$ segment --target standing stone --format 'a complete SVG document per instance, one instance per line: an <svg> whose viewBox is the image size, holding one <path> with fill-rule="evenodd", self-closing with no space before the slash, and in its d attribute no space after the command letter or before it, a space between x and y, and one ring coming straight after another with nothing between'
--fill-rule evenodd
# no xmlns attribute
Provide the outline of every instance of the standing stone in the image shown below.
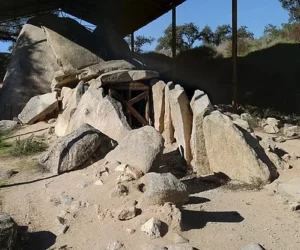
<svg viewBox="0 0 300 250"><path fill-rule="evenodd" d="M105 157L107 161L111 162L116 160L124 164L130 165L132 167L145 173L149 172L151 168L153 168L161 155L163 148L163 139L160 133L157 132L153 127L149 126L144 126L144 127L137 129L128 132L124 139L120 141L118 146Z"/></svg>
<svg viewBox="0 0 300 250"><path fill-rule="evenodd" d="M67 130L67 134L68 134L80 127L82 124L86 123L92 126L111 138L118 142L122 140L125 136L131 129L127 122L126 118L122 111L122 107L121 104L109 96L103 97L104 93L102 88L98 89L89 88L84 94L81 99L77 106L78 107L72 116Z"/></svg>
<svg viewBox="0 0 300 250"><path fill-rule="evenodd" d="M242 133L233 123L229 117L222 114L217 110L204 118L203 126L206 148L209 161L210 167L213 172L220 172L226 174L230 179L252 184L263 183L265 184L269 182L271 178L271 172L267 165L263 163L254 150L246 141Z"/></svg>
<svg viewBox="0 0 300 250"><path fill-rule="evenodd" d="M168 82L165 88L165 103L164 122L164 131L163 136L166 144L172 144L174 141L174 128L172 120L171 112L170 99L170 91L176 86L172 83L174 82Z"/></svg>
<svg viewBox="0 0 300 250"><path fill-rule="evenodd" d="M61 91L60 97L62 104L62 110L65 110L68 104L71 99L72 94L74 90L75 89L72 89L68 87L63 87Z"/></svg>
<svg viewBox="0 0 300 250"><path fill-rule="evenodd" d="M106 153L112 149L112 140L108 137L97 130L86 124L83 124L80 128L76 130L72 133L65 137L50 149L39 161L42 166L54 173L60 174L69 171L73 170L79 167L88 160L95 151L100 147L99 154L103 154L104 157ZM102 155L98 155L99 157Z"/></svg>
<svg viewBox="0 0 300 250"><path fill-rule="evenodd" d="M17 232L17 225L12 218L8 215L0 212L0 249L3 250L12 250L14 246L16 240Z"/></svg>
<svg viewBox="0 0 300 250"><path fill-rule="evenodd" d="M37 121L43 119L46 115L50 114L58 108L58 101L56 97L56 92L52 92L54 93L43 94L45 95L39 95L31 98L22 111L19 115L18 118L21 122L23 124L32 124Z"/></svg>
<svg viewBox="0 0 300 250"><path fill-rule="evenodd" d="M191 139L191 149L193 157L191 164L194 170L197 174L204 175L211 173L207 156L204 136L203 131L203 122L204 116L210 113L214 109L207 95L203 92L199 90L196 90L190 104L193 112L193 123Z"/></svg>
<svg viewBox="0 0 300 250"><path fill-rule="evenodd" d="M62 113L58 115L57 124L56 122L55 129L55 134L58 136L64 136L66 135L68 126L72 116L76 110L79 102L84 93L84 83L81 81L77 86L72 92L71 97L70 95L68 102L64 105L66 106Z"/></svg>
<svg viewBox="0 0 300 250"><path fill-rule="evenodd" d="M158 81L152 85L153 100L154 116L154 125L155 129L161 133L163 133L164 129L164 124L165 104L165 95L164 97L165 92L165 88L166 84L162 81Z"/></svg>
<svg viewBox="0 0 300 250"><path fill-rule="evenodd" d="M174 89L170 93L171 115L175 130L175 137L177 142L179 146L180 152L188 164L190 164L192 157L190 143L191 134L192 130L192 123L193 117L188 98L185 93L183 88L179 85L176 85Z"/></svg>

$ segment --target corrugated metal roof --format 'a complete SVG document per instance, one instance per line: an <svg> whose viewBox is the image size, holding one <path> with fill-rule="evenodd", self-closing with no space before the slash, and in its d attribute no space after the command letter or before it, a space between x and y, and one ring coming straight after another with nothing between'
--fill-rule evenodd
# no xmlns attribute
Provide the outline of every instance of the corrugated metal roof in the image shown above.
<svg viewBox="0 0 300 250"><path fill-rule="evenodd" d="M172 9L172 4L177 6L187 0L51 0L0 0L0 22L6 20L13 19L19 17L39 14L50 10L61 9L65 12L74 16L82 19L95 25L100 22L102 17L112 22L122 35L127 35L146 25Z"/></svg>

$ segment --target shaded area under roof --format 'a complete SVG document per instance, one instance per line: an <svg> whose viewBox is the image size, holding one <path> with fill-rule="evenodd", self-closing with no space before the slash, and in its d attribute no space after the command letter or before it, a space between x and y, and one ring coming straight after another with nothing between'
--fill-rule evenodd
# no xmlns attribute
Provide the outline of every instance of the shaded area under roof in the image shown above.
<svg viewBox="0 0 300 250"><path fill-rule="evenodd" d="M14 1L0 0L0 23L4 21L11 20L16 18L35 15L51 11L60 9L69 14L86 21L95 25L99 24L103 18L104 18L114 25L121 35L125 36L139 29L171 10L173 5L178 6L187 0L51 0L12 0Z"/></svg>

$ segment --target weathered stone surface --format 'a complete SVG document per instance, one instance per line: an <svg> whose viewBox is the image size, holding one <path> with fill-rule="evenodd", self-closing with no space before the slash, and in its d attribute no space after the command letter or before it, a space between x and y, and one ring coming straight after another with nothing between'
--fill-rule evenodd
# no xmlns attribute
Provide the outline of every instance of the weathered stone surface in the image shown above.
<svg viewBox="0 0 300 250"><path fill-rule="evenodd" d="M74 20L70 18L59 18L54 16L44 21L43 26L47 39L47 43L52 50L56 58L58 64L64 73L68 73L78 69L82 68L104 61L102 58L104 54L100 52L95 36L83 26Z"/></svg>
<svg viewBox="0 0 300 250"><path fill-rule="evenodd" d="M141 231L145 232L150 238L151 239L160 238L161 236L161 230L162 222L160 220L153 218L152 218L146 222L146 223L141 226Z"/></svg>
<svg viewBox="0 0 300 250"><path fill-rule="evenodd" d="M33 97L31 98L22 111L18 116L18 118L21 122L23 124L32 124L37 121L43 119L46 115L50 114L58 108L58 101L56 97L56 92L52 92L54 93L50 93Z"/></svg>
<svg viewBox="0 0 300 250"><path fill-rule="evenodd" d="M280 131L278 127L274 125L268 125L264 126L264 131L269 134L276 134Z"/></svg>
<svg viewBox="0 0 300 250"><path fill-rule="evenodd" d="M295 136L299 134L299 128L298 126L294 126L286 124L285 123L283 130L283 134L288 137L290 137Z"/></svg>
<svg viewBox="0 0 300 250"><path fill-rule="evenodd" d="M191 145L191 150L193 157L191 164L194 170L198 174L204 175L211 173L207 156L203 131L203 122L204 116L210 113L214 109L207 95L203 92L199 90L196 90L190 104L192 109L193 115L193 121L191 139L190 141Z"/></svg>
<svg viewBox="0 0 300 250"><path fill-rule="evenodd" d="M227 175L229 178L251 184L259 182L260 183L268 183L271 177L271 173L269 167L263 163L254 150L247 142L244 137L242 132L234 125L230 118L222 114L218 111L214 111L209 116L205 117L203 125L206 147L208 157L211 169L214 172L221 172Z"/></svg>
<svg viewBox="0 0 300 250"><path fill-rule="evenodd" d="M0 96L0 119L11 119L19 114L31 97L43 94L50 92L50 87L55 71L59 70L59 67L56 62L56 59L51 49L47 43L46 36L42 27L43 18L40 16L29 20L24 26L17 40L13 54L5 77L3 83L3 87Z"/></svg>
<svg viewBox="0 0 300 250"><path fill-rule="evenodd" d="M112 191L111 197L123 197L127 195L128 195L129 191L127 187L126 186L122 184L118 184L113 192Z"/></svg>
<svg viewBox="0 0 300 250"><path fill-rule="evenodd" d="M46 153L39 161L42 166L54 173L60 174L68 171L73 170L79 167L88 160L91 155L100 147L101 151L104 157L108 151L112 149L112 140L108 137L97 130L86 124L85 124L77 130L67 136L63 138Z"/></svg>
<svg viewBox="0 0 300 250"><path fill-rule="evenodd" d="M0 123L0 132L4 132L13 130L18 126L18 122L17 121L7 120L1 120Z"/></svg>
<svg viewBox="0 0 300 250"><path fill-rule="evenodd" d="M117 160L123 164L127 164L138 170L142 171L143 173L147 173L153 167L160 156L162 152L163 148L163 139L161 135L154 128L149 126L146 126L141 128L133 130L127 133L123 140L120 141L118 146L105 157L109 161Z"/></svg>
<svg viewBox="0 0 300 250"><path fill-rule="evenodd" d="M81 81L77 86L72 92L71 96L69 96L68 101L65 101L65 108L62 113L58 115L57 122L55 126L55 134L58 136L65 136L67 133L68 126L72 116L76 110L79 103L84 93L84 83Z"/></svg>
<svg viewBox="0 0 300 250"><path fill-rule="evenodd" d="M185 93L183 88L179 85L176 85L174 89L170 93L170 100L172 121L175 129L175 137L178 144L179 148L181 154L187 162L189 165L192 158L191 150L190 141L192 130L192 122L193 118L191 109L190 104L188 98Z"/></svg>
<svg viewBox="0 0 300 250"><path fill-rule="evenodd" d="M266 151L266 153L269 158L272 162L278 171L279 170L288 169L289 165L285 162L276 154L272 152L268 151Z"/></svg>
<svg viewBox="0 0 300 250"><path fill-rule="evenodd" d="M164 125L165 105L165 95L164 97L165 92L165 88L166 84L162 81L158 81L156 79L152 86L153 101L154 117L154 125L155 129L161 133L163 133L164 129Z"/></svg>
<svg viewBox="0 0 300 250"><path fill-rule="evenodd" d="M126 118L123 113L121 104L109 96L103 97L103 88L97 90L89 88L84 94L81 99L76 110L72 116L67 130L67 134L68 134L75 130L83 124L86 123L92 126L111 138L119 142L120 142L131 129L128 124Z"/></svg>
<svg viewBox="0 0 300 250"><path fill-rule="evenodd" d="M244 129L250 133L253 132L253 131L250 126L248 122L248 121L241 119L236 119L232 122L237 126L239 127L237 128L242 127L240 128Z"/></svg>
<svg viewBox="0 0 300 250"><path fill-rule="evenodd" d="M280 125L280 121L278 119L269 117L266 119L266 122L268 125L275 126L279 127Z"/></svg>
<svg viewBox="0 0 300 250"><path fill-rule="evenodd" d="M52 82L51 87L52 89L59 88L66 86L74 85L75 84L82 80L85 82L89 81L96 82L97 82L96 86L97 88L101 87L101 81L98 79L95 81L97 77L108 72L118 70L132 70L136 68L136 66L124 60L112 60L114 61L110 61L98 63L81 69L75 70L70 73L65 74L65 73L61 71L57 72L57 73Z"/></svg>
<svg viewBox="0 0 300 250"><path fill-rule="evenodd" d="M17 225L12 218L8 215L1 212L0 213L0 249L3 250L12 250L15 244L17 233Z"/></svg>
<svg viewBox="0 0 300 250"><path fill-rule="evenodd" d="M263 249L259 244L255 243L252 243L248 245L241 249L244 250L263 250Z"/></svg>
<svg viewBox="0 0 300 250"><path fill-rule="evenodd" d="M262 147L266 150L272 151L273 153L274 149L275 151L276 145L272 138L268 137L263 138L260 142L259 142Z"/></svg>
<svg viewBox="0 0 300 250"><path fill-rule="evenodd" d="M141 190L142 188L143 193L140 199L140 203L142 206L157 205L163 205L168 202L170 202L179 206L183 205L188 199L189 195L186 186L170 173L164 174L152 173L148 173L139 180L139 186Z"/></svg>
<svg viewBox="0 0 300 250"><path fill-rule="evenodd" d="M170 94L171 90L173 90L175 86L173 82L168 82L165 88L165 104L164 123L164 131L163 135L166 144L172 144L174 141L175 140L174 135L174 127L171 114Z"/></svg>
<svg viewBox="0 0 300 250"><path fill-rule="evenodd" d="M131 82L156 78L160 77L159 76L159 73L154 71L146 70L116 70L101 75L99 78L101 82L101 87L102 87L110 83L118 83Z"/></svg>
<svg viewBox="0 0 300 250"><path fill-rule="evenodd" d="M128 44L123 38L116 30L112 23L104 18L99 16L98 22L97 23L97 27L94 31L93 34L97 39L99 42L99 46L104 49L105 52L107 56L108 57L113 60L130 58L132 54L129 48Z"/></svg>
<svg viewBox="0 0 300 250"><path fill-rule="evenodd" d="M290 180L285 182L282 182L278 183L277 190L280 195L287 199L291 202L295 202L300 203L300 179L295 178L295 179Z"/></svg>
<svg viewBox="0 0 300 250"><path fill-rule="evenodd" d="M60 98L60 99L62 103L62 110L65 110L68 104L68 103L71 99L72 94L74 90L75 89L72 89L68 87L63 87L61 91Z"/></svg>

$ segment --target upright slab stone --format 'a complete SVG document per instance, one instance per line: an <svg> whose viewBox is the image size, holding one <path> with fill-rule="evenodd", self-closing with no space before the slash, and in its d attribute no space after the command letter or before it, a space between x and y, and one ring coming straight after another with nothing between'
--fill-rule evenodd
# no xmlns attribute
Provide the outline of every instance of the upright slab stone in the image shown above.
<svg viewBox="0 0 300 250"><path fill-rule="evenodd" d="M207 95L202 91L196 90L190 104L192 109L193 115L193 122L191 140L191 150L193 157L191 164L194 170L198 174L203 175L210 174L211 172L207 155L206 151L205 140L203 130L203 120L206 115L213 111L213 107Z"/></svg>
<svg viewBox="0 0 300 250"><path fill-rule="evenodd" d="M55 134L58 136L65 136L67 133L67 129L72 116L76 110L79 103L84 93L84 83L80 82L77 86L72 92L71 96L69 96L68 100L65 100L65 106L66 106L62 113L58 115L57 121L55 127Z"/></svg>
<svg viewBox="0 0 300 250"><path fill-rule="evenodd" d="M164 97L165 103L164 122L164 130L163 135L165 142L165 144L172 144L174 141L175 140L174 135L174 128L172 120L171 112L170 97L170 92L175 86L173 82L168 82L165 88L165 99Z"/></svg>
<svg viewBox="0 0 300 250"><path fill-rule="evenodd" d="M192 128L192 122L193 118L189 100L185 93L183 88L179 85L176 85L174 89L170 93L170 101L172 121L174 125L175 131L175 137L177 142L179 146L180 152L188 164L190 164L192 157L190 143Z"/></svg>
<svg viewBox="0 0 300 250"><path fill-rule="evenodd" d="M54 93L43 94L45 95L39 95L31 98L22 111L19 115L18 118L21 122L23 124L32 124L37 121L42 119L47 115L51 113L57 109L58 107L58 101L56 97L57 93L53 92Z"/></svg>
<svg viewBox="0 0 300 250"><path fill-rule="evenodd" d="M154 125L155 129L161 133L163 133L164 129L164 124L165 104L165 88L166 84L162 81L155 81L153 85L152 86L153 101L154 115Z"/></svg>
<svg viewBox="0 0 300 250"><path fill-rule="evenodd" d="M103 88L98 89L90 87L84 94L81 99L76 110L72 116L67 130L67 134L71 133L85 123L89 124L111 138L118 142L124 138L125 136L131 129L127 122L126 118L123 113L121 104L109 96L103 97Z"/></svg>
<svg viewBox="0 0 300 250"><path fill-rule="evenodd" d="M209 161L210 167L213 172L220 172L226 174L230 179L252 184L265 184L269 182L272 177L269 167L260 159L255 151L247 142L241 131L236 127L228 116L222 114L218 111L214 111L209 115L204 118L203 127L206 149Z"/></svg>

